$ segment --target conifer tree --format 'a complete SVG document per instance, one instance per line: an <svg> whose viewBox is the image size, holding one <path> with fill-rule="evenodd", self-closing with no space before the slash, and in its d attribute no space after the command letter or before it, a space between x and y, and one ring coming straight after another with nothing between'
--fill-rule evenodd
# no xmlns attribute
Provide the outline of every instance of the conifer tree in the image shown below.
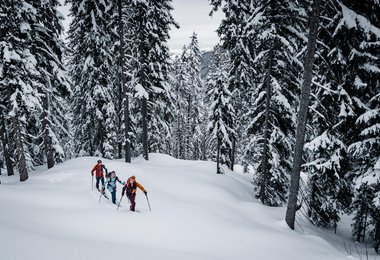
<svg viewBox="0 0 380 260"><path fill-rule="evenodd" d="M69 33L69 47L71 51L70 58L70 73L74 87L73 101L75 133L76 139L76 151L79 156L88 155L112 158L115 156L114 146L116 137L115 122L116 117L115 104L115 93L112 79L111 78L114 68L114 61L110 46L114 46L112 41L115 39L115 31L110 20L114 2L110 0L102 1L87 0L79 2L70 0L71 7L70 12L73 19L70 25Z"/></svg>
<svg viewBox="0 0 380 260"><path fill-rule="evenodd" d="M243 157L245 147L249 139L245 131L247 120L244 116L251 107L251 96L254 89L252 77L255 73L252 63L254 58L254 45L252 40L245 29L249 21L248 19L252 14L251 1L227 1L222 5L222 1L214 0L210 2L214 5L211 14L216 11L222 6L225 17L222 21L217 31L221 38L223 50L228 52L230 57L231 65L228 75L229 88L232 93L232 104L237 114L235 128L238 135L231 141L235 144L237 138L237 146L240 147L239 151L232 150L231 154L237 153L241 163L246 166L254 161L251 155ZM233 168L233 163L230 167Z"/></svg>
<svg viewBox="0 0 380 260"><path fill-rule="evenodd" d="M235 113L231 101L232 94L229 90L228 79L228 75L226 66L226 58L221 57L221 59L215 61L212 68L207 81L206 87L208 91L207 93L210 100L210 116L208 129L217 143L217 154L216 158L217 164L217 174L223 173L219 165L222 164L229 166L231 164L230 157L230 152L232 148L232 141L236 134L234 128L234 119Z"/></svg>
<svg viewBox="0 0 380 260"><path fill-rule="evenodd" d="M41 126L38 133L42 140L40 145L43 147L44 155L46 158L48 168L53 167L55 163L62 162L65 157L63 145L70 139L69 127L68 126L69 118L67 117L68 107L67 101L70 94L71 90L63 63L64 44L61 36L63 29L61 22L63 18L58 14L57 9L59 2L55 0L47 1L34 1L33 4L37 10L37 20L34 25L36 32L35 41L33 51L35 53L38 64L38 69L41 75L42 87L38 90L42 99L42 111L38 121L41 121Z"/></svg>
<svg viewBox="0 0 380 260"><path fill-rule="evenodd" d="M134 12L131 18L131 25L135 33L131 40L137 45L136 51L133 55L137 62L132 81L134 85L135 96L141 103L137 105L141 110L141 123L142 127L141 134L143 157L148 160L148 151L161 152L165 152L169 150L168 144L166 140L170 139L171 133L170 123L173 119L172 110L172 97L168 82L168 75L170 67L169 62L169 49L165 43L169 38L169 32L171 24L177 26L170 12L172 8L168 0L153 1L153 0L146 1L139 0L132 3Z"/></svg>
<svg viewBox="0 0 380 260"><path fill-rule="evenodd" d="M363 166L369 164L359 156L360 152L361 140L365 139L361 129L366 123L357 116L366 114L372 104L369 100L377 94L375 90L379 83L375 80L379 65L375 57L378 56L378 33L379 29L373 26L379 20L374 11L380 6L366 1L364 5L351 2L341 1L343 2L331 1L328 5L324 5L323 16L330 19L322 19L323 24L319 39L323 43L318 50L317 63L318 75L316 79L316 89L312 106L313 114L312 122L315 138L310 142L312 149L310 166L310 197L309 214L317 225L335 224L339 220L338 213L348 208L351 202L351 192L348 185L352 180L356 183L356 189L355 200L351 206L357 213L353 227L353 233L359 241L365 232L365 228L371 220L363 215L369 208L375 220L371 222L375 224L378 218L367 193L371 189L362 173ZM374 237L375 227L371 229ZM356 121L357 127L352 127ZM351 176L357 176L354 181ZM377 121L372 119L368 123ZM372 187L376 188L376 181ZM350 146L350 152L346 148Z"/></svg>
<svg viewBox="0 0 380 260"><path fill-rule="evenodd" d="M205 94L202 88L201 69L201 53L199 49L198 39L196 33L193 34L189 45L184 46L182 54L177 58L175 72L175 82L173 83L174 87L175 105L177 113L175 123L176 134L181 152L181 159L191 159L196 160L200 158L201 150L201 141L203 134L201 131L201 123L203 119L202 115L204 96Z"/></svg>
<svg viewBox="0 0 380 260"><path fill-rule="evenodd" d="M297 1L288 1L281 3L274 1L253 1L254 10L249 18L251 22L246 28L245 34L252 39L256 49L252 66L255 73L251 81L255 83L251 96L253 103L250 109L244 117L248 120L247 133L252 137L247 147L248 153L257 154L256 158L259 162L255 182L258 186L257 196L265 205L277 206L281 205L286 201L287 197L292 158L292 151L294 143L295 121L295 108L298 103L297 95L299 91L300 67L301 62L298 58L301 51L300 43L303 39L299 37L304 31L304 25L301 14L305 13L301 7L297 6Z"/></svg>
<svg viewBox="0 0 380 260"><path fill-rule="evenodd" d="M37 11L33 6L25 1L17 0L19 1L3 1L0 5L0 24L1 28L0 53L0 72L1 76L0 85L0 94L3 118L2 122L5 126L7 136L12 138L11 142L7 144L10 151L14 151L12 156L18 168L20 176L20 181L24 181L28 179L28 168L32 166L32 159L27 144L28 134L27 124L41 111L42 105L37 90L41 87L40 74L37 68L37 61L32 49L36 35L33 25L37 19L36 15ZM12 142L14 146L9 146ZM13 19L16 17L20 19Z"/></svg>

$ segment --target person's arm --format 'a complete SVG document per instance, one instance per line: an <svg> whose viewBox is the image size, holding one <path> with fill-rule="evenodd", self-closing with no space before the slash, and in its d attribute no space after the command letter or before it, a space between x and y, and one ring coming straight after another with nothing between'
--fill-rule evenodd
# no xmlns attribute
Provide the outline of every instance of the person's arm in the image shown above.
<svg viewBox="0 0 380 260"><path fill-rule="evenodd" d="M127 188L127 183L123 186L122 191L122 196L124 196L126 188Z"/></svg>
<svg viewBox="0 0 380 260"><path fill-rule="evenodd" d="M102 166L105 171L105 175L107 176L108 175L108 171L106 167L103 165Z"/></svg>
<svg viewBox="0 0 380 260"><path fill-rule="evenodd" d="M116 177L116 179L120 184L125 185L125 182L121 181L120 181L119 177Z"/></svg>
<svg viewBox="0 0 380 260"><path fill-rule="evenodd" d="M147 192L141 184L139 184L136 180L136 185L145 195Z"/></svg>
<svg viewBox="0 0 380 260"><path fill-rule="evenodd" d="M92 177L94 175L94 171L96 171L96 165L95 165L92 170L91 173Z"/></svg>

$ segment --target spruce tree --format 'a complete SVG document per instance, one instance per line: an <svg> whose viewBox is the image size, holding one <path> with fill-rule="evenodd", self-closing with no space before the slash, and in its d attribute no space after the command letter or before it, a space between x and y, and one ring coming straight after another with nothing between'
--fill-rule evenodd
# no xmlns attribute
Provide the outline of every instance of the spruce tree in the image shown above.
<svg viewBox="0 0 380 260"><path fill-rule="evenodd" d="M63 162L65 155L63 146L69 140L70 136L68 124L69 120L67 116L68 108L67 100L71 92L71 88L68 82L65 69L63 65L64 45L61 35L63 31L61 21L63 18L58 14L57 9L59 2L56 0L48 1L34 1L33 3L37 11L37 20L34 25L36 32L35 41L33 51L35 54L38 64L38 69L41 75L42 88L38 89L42 100L42 111L40 116L41 126L38 133L41 138L40 144L43 148L44 156L46 159L48 168L53 167L55 163Z"/></svg>
<svg viewBox="0 0 380 260"><path fill-rule="evenodd" d="M33 46L36 35L34 24L37 20L37 9L25 1L3 1L0 5L0 24L1 28L0 53L1 66L0 73L2 75L0 83L0 92L3 119L2 122L5 126L7 136L12 138L8 144L9 151L14 151L12 157L18 167L21 182L28 179L28 168L33 166L32 159L28 147L27 141L29 137L27 124L36 118L42 107L42 103L39 95L37 91L41 86L41 75L38 70L38 63L36 57L33 53ZM9 146L12 142L14 146ZM16 17L20 19L13 19Z"/></svg>
<svg viewBox="0 0 380 260"><path fill-rule="evenodd" d="M226 57L221 57L221 59L214 62L209 75L206 86L208 97L210 101L210 107L209 124L208 129L217 144L217 154L216 158L217 164L217 169L216 173L219 174L223 173L220 167L220 164L229 166L231 164L230 157L230 153L232 149L232 141L236 134L234 128L234 122L235 112L232 103L232 94L229 89L227 68L226 67L228 63Z"/></svg>
<svg viewBox="0 0 380 260"><path fill-rule="evenodd" d="M137 129L141 134L143 158L149 160L148 151L161 152L168 152L170 149L167 140L171 138L171 129L170 124L173 119L172 108L172 94L168 82L168 75L170 68L169 57L170 59L169 50L165 42L169 39L169 32L171 24L177 26L170 12L172 8L169 0L163 0L155 1L151 0L145 1L139 0L132 3L134 12L131 17L131 25L135 33L131 39L136 45L136 51L133 56L137 62L132 81L136 97L140 102L137 106L141 111L141 131Z"/></svg>
<svg viewBox="0 0 380 260"><path fill-rule="evenodd" d="M298 58L302 50L300 46L301 36L305 29L301 14L306 14L296 1L288 1L281 3L274 1L253 1L253 11L248 21L252 21L245 29L245 35L251 39L255 45L255 52L253 57L252 68L255 73L251 81L254 88L250 97L254 101L245 117L248 123L246 132L252 137L247 147L247 154L256 154L255 158L259 163L257 167L257 174L254 181L258 186L257 196L265 205L280 206L287 200L287 196L290 177L295 128L295 108L298 103L297 95L299 91L300 67L301 62Z"/></svg>
<svg viewBox="0 0 380 260"><path fill-rule="evenodd" d="M245 131L247 120L244 116L251 108L251 96L254 89L252 77L255 73L252 65L254 57L254 51L255 47L252 39L247 33L245 29L249 21L248 18L252 15L253 11L251 7L251 1L225 1L222 7L222 1L211 1L214 10L210 13L217 11L220 6L226 17L222 21L217 31L221 38L223 50L229 54L231 65L228 74L229 89L232 93L232 103L237 115L235 125L237 136L232 140L233 144L237 143L238 151L232 150L231 155L237 153L236 157L240 158L239 162L245 166L254 162L254 158L243 151L246 146L249 139ZM233 168L233 162L231 159L231 168Z"/></svg>
<svg viewBox="0 0 380 260"><path fill-rule="evenodd" d="M114 63L113 54L110 48L113 44L115 37L115 31L110 20L114 2L110 0L100 2L92 0L79 1L67 1L71 4L70 15L73 17L68 34L70 52L70 73L74 87L73 102L74 116L73 121L75 128L74 130L76 138L76 151L79 156L87 155L114 158L115 154L114 148L116 135L115 122L116 117L115 102L115 94L113 82L111 76L114 70Z"/></svg>

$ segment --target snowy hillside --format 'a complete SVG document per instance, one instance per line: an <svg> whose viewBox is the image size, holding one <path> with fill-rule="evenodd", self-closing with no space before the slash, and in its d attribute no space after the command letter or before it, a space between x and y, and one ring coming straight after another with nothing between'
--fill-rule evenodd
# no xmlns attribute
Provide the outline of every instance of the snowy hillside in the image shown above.
<svg viewBox="0 0 380 260"><path fill-rule="evenodd" d="M144 194L138 190L136 207L138 212L129 211L127 200L123 198L122 207L116 210L116 206L104 198L98 203L99 193L91 188L91 178L90 171L98 158L79 158L68 161L49 170L37 170L26 183L18 183L18 177L2 177L0 188L0 259L14 260L29 259L48 260L103 259L148 259L179 260L266 259L292 259L325 260L352 259L321 238L298 231L292 231L285 225L284 216L285 208L274 208L266 207L252 197L252 189L249 176L229 172L224 175L215 175L215 163L177 160L165 155L151 154L149 162L137 158L130 165L120 161L103 160L108 170L115 170L119 177L123 180L132 175L136 175L137 181L142 184L147 191L152 211L149 210ZM120 197L121 185L118 185L117 201Z"/></svg>

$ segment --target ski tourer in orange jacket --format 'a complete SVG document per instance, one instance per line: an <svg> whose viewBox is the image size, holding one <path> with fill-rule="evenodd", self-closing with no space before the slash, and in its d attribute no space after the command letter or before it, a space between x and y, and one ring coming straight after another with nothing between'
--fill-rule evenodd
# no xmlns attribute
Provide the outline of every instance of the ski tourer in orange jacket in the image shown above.
<svg viewBox="0 0 380 260"><path fill-rule="evenodd" d="M139 188L146 196L147 192L142 185L137 182L135 176L131 176L127 181L124 186L122 190L122 195L123 197L125 193L130 202L130 209L131 211L135 211L135 207L136 203L135 201L137 188Z"/></svg>

